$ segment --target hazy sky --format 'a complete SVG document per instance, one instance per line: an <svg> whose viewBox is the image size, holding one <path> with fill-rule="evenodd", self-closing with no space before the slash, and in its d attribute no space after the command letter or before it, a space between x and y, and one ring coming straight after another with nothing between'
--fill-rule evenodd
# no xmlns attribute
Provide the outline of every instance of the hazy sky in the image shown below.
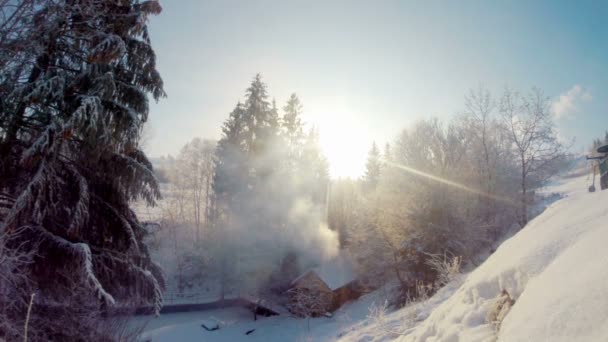
<svg viewBox="0 0 608 342"><path fill-rule="evenodd" d="M151 138L146 149L151 156L176 154L183 145L194 137L219 138L222 124L257 72L261 73L279 107L283 106L290 93L296 92L304 103L305 120L320 127L322 144L332 165L333 176L357 175L361 172L369 145L374 140L382 144L393 139L398 132L416 119L431 116L448 117L463 110L463 95L482 83L497 95L505 86L525 90L537 85L553 99L560 135L566 138L576 137L577 152L608 128L608 1L293 1L161 0L164 9L161 15L151 19L150 30L168 97L151 107Z"/></svg>

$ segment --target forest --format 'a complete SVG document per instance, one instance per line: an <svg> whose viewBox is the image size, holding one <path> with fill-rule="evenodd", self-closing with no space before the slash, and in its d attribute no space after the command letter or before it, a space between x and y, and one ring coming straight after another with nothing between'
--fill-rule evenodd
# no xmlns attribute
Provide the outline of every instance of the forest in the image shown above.
<svg viewBox="0 0 608 342"><path fill-rule="evenodd" d="M294 93L278 104L261 71L248 74L251 83L240 85L244 92L231 94L235 107L222 109L225 114L220 139L198 135L173 155L149 158L145 152L150 107L167 97L148 28L148 18L162 13L158 1L0 0L0 341L139 341L141 332L128 323L139 311L162 316L163 306L248 297L282 306L298 319L324 316L344 303L325 297L327 289L315 284L300 288L294 285L306 271L345 256L352 266L348 300L388 287L387 308L398 309L432 296L456 277L479 266L505 240L518 232L543 210L548 194L540 192L554 176L572 168L577 157L571 151L572 143L558 135L551 97L538 87L510 88L494 93L482 85L457 91L463 94L460 111L450 116L418 118L384 143L374 143L359 153L367 156L363 176L355 178L331 177L329 160L320 143L319 127L305 119L306 99ZM592 152L608 142L593 140Z"/></svg>

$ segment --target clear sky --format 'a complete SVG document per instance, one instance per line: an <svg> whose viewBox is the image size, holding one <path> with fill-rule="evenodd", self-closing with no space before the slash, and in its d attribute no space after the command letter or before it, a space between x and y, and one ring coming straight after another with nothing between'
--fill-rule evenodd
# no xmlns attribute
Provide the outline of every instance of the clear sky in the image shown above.
<svg viewBox="0 0 608 342"><path fill-rule="evenodd" d="M575 151L581 151L593 137L601 136L608 127L608 1L352 1L176 0L161 0L164 13L151 19L150 30L168 97L151 106L151 138L145 150L152 156L176 154L183 145L194 137L219 138L221 125L235 105L256 73L261 73L279 107L283 106L290 93L296 92L304 103L305 121L320 127L322 144L332 164L332 176L358 176L361 172L367 152L373 139L381 144L393 139L400 130L417 119L430 116L449 117L463 110L465 93L483 83L497 96L505 86L525 91L536 85L553 99L560 136L576 139Z"/></svg>

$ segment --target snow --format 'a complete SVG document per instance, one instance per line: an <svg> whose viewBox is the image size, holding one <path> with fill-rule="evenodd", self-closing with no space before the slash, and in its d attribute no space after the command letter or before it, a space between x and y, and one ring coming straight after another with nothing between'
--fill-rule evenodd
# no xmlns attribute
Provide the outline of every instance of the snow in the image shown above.
<svg viewBox="0 0 608 342"><path fill-rule="evenodd" d="M608 191L587 192L588 180L584 176L556 181L545 193L562 193L563 198L552 203L523 229L505 242L477 269L451 282L429 299L386 314L381 306L387 294L381 290L367 295L342 307L332 318L310 318L310 329L307 320L282 315L253 321L251 314L240 308L232 308L217 312L190 313L190 320L176 320L169 315L160 316L158 325L149 328L145 335L152 341L231 341L235 340L260 341L297 341L302 340L325 341L425 341L429 342L486 341L512 342L525 341L606 341L608 330L608 255L605 251L608 235ZM504 289L516 302L499 327L487 322L488 314ZM211 316L221 321L230 321L217 331L209 332L200 327L200 322ZM375 313L373 318L368 317L370 310ZM256 331L245 335L252 328Z"/></svg>
<svg viewBox="0 0 608 342"><path fill-rule="evenodd" d="M608 298L608 255L604 251L608 236L608 191L588 193L586 176L556 182L547 192L561 192L566 197L555 202L517 234L503 244L479 267L468 275L461 286L446 300L438 305L424 321L389 338L404 341L529 341L605 341L608 334L608 308L605 304ZM497 297L504 288L516 302L498 330L486 321L487 314L493 307ZM407 308L388 315L387 320L392 323L404 320L411 308ZM347 341L365 340L362 331L346 337ZM376 337L386 334L376 324ZM445 295L441 290L435 297Z"/></svg>
<svg viewBox="0 0 608 342"><path fill-rule="evenodd" d="M304 273L292 281L292 285L311 272L313 272L333 291L355 280L355 276L354 267L349 255L344 252L322 263L318 266Z"/></svg>
<svg viewBox="0 0 608 342"><path fill-rule="evenodd" d="M222 342L227 341L258 341L262 342L271 341L321 341L336 340L339 335L351 330L354 325L360 324L368 316L368 309L373 302L383 302L382 293L373 293L363 297L358 301L348 304L338 311L331 317L310 318L310 321L285 315L268 317L259 317L255 322L251 312L243 308L237 307L207 311L173 314L164 314L155 319L151 319L147 325L141 340L153 342L194 341ZM212 318L220 322L220 329L216 331L207 331L200 325L206 320ZM139 317L137 323L141 324L150 318ZM248 335L245 334L252 329L256 330Z"/></svg>

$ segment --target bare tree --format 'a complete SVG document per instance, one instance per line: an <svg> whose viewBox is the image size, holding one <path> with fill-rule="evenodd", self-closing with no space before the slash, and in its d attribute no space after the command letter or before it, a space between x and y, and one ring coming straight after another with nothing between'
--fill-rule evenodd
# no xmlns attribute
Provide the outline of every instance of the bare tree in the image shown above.
<svg viewBox="0 0 608 342"><path fill-rule="evenodd" d="M474 145L478 171L484 185L484 190L489 196L482 196L485 203L485 219L488 221L492 211L493 202L490 197L494 194L494 187L496 168L496 157L494 149L496 145L493 140L496 139L495 131L496 123L493 115L496 105L490 93L487 89L480 86L475 90L471 89L469 93L465 98L466 113L471 124L471 133L476 144Z"/></svg>
<svg viewBox="0 0 608 342"><path fill-rule="evenodd" d="M211 185L214 169L214 159L215 143L211 141L195 138L183 147L178 156L175 163L172 174L172 183L176 192L175 196L180 202L184 221L191 221L194 226L196 244L201 244L203 224L207 225L208 214L212 192Z"/></svg>
<svg viewBox="0 0 608 342"><path fill-rule="evenodd" d="M291 303L288 305L288 309L296 316L306 318L307 320L308 329L310 332L310 318L321 316L327 313L332 301L332 292L327 289L324 289L322 285L312 281L307 287L295 287L287 291L287 292L291 299Z"/></svg>
<svg viewBox="0 0 608 342"><path fill-rule="evenodd" d="M565 149L557 137L552 119L549 100L539 88L533 88L527 97L509 89L506 89L500 102L500 114L503 128L506 132L519 162L521 194L520 215L520 225L525 225L528 221L529 190L543 184L546 180L557 172L556 164L565 157Z"/></svg>

